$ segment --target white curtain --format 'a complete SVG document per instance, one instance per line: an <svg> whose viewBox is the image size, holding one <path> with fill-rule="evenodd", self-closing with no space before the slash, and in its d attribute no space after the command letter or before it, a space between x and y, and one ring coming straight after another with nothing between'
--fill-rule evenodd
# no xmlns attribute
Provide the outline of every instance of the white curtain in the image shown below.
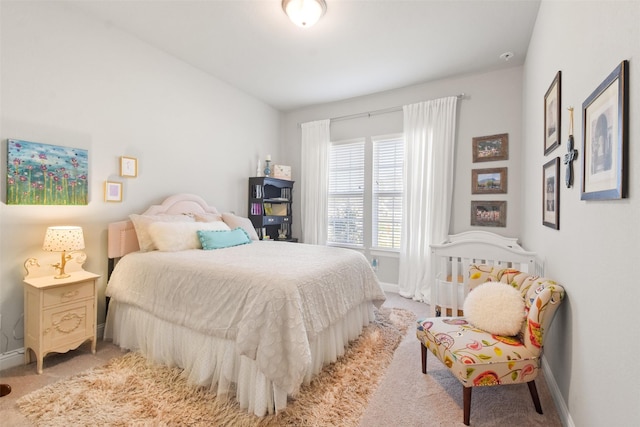
<svg viewBox="0 0 640 427"><path fill-rule="evenodd" d="M325 245L327 238L327 227L328 173L330 138L330 120L326 119L302 124L301 171L301 222L302 234L301 238L303 243Z"/></svg>
<svg viewBox="0 0 640 427"><path fill-rule="evenodd" d="M446 239L449 229L452 199L457 97L448 97L435 100L404 106L405 166L405 195L403 203L403 213L399 275L399 289L402 296L429 303L432 271L432 262L430 254L430 244L440 243Z"/></svg>

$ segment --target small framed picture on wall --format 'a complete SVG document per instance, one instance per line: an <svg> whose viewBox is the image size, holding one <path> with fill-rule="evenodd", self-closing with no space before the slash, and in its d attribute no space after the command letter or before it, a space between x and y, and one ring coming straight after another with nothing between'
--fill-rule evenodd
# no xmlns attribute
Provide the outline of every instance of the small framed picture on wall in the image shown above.
<svg viewBox="0 0 640 427"><path fill-rule="evenodd" d="M496 194L507 193L507 167L501 168L472 169L472 194Z"/></svg>
<svg viewBox="0 0 640 427"><path fill-rule="evenodd" d="M472 152L473 156L473 163L480 162L503 160L508 160L508 134L498 134L472 138L473 148Z"/></svg>
<svg viewBox="0 0 640 427"><path fill-rule="evenodd" d="M506 227L507 207L507 201L471 201L471 225L480 226L502 227Z"/></svg>
<svg viewBox="0 0 640 427"><path fill-rule="evenodd" d="M138 164L137 159L132 157L122 156L120 159L120 176L125 177L137 177L138 171Z"/></svg>
<svg viewBox="0 0 640 427"><path fill-rule="evenodd" d="M561 71L558 71L554 79L546 93L544 99L544 155L548 154L560 145L561 112Z"/></svg>
<svg viewBox="0 0 640 427"><path fill-rule="evenodd" d="M559 227L560 191L560 181L559 177L560 167L560 159L557 157L547 162L543 167L543 180L542 184L543 188L542 212L543 220L543 225L557 230Z"/></svg>
<svg viewBox="0 0 640 427"><path fill-rule="evenodd" d="M122 183L120 182L109 181L105 181L104 194L104 200L107 202L122 202Z"/></svg>

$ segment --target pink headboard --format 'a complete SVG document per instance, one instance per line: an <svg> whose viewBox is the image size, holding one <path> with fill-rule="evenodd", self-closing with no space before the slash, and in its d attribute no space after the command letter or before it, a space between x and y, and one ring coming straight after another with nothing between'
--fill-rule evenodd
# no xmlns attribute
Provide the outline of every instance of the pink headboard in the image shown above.
<svg viewBox="0 0 640 427"><path fill-rule="evenodd" d="M219 213L215 207L210 206L199 196L193 194L181 193L169 197L163 201L160 205L151 205L142 215L173 214L206 213ZM139 245L133 224L129 219L108 224L108 258L112 259L121 257L127 254L139 250Z"/></svg>

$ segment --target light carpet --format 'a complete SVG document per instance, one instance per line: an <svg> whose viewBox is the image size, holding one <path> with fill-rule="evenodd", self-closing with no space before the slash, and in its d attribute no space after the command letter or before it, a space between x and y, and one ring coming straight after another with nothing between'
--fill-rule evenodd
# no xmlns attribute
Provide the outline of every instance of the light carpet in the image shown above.
<svg viewBox="0 0 640 427"><path fill-rule="evenodd" d="M345 354L336 363L328 365L309 385L303 386L298 396L290 401L286 409L278 414L259 418L240 410L234 401L216 398L211 392L190 386L181 375L182 370L150 363L137 353L130 353L112 360L106 365L34 391L18 400L17 405L26 417L39 426L84 425L119 426L127 425L252 426L357 426L371 396L392 359L394 351L415 319L414 314L405 310L382 308L377 314L375 322L365 328L362 335L350 345Z"/></svg>

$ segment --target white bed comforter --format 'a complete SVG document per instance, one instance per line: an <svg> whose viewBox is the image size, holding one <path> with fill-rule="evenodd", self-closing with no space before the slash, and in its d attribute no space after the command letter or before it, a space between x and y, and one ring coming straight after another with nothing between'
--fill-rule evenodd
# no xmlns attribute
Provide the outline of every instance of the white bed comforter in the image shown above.
<svg viewBox="0 0 640 427"><path fill-rule="evenodd" d="M237 353L254 359L265 376L290 394L296 393L312 360L308 341L361 303L371 301L378 305L386 298L364 255L352 250L312 245L257 241L250 244L212 251L196 250L177 252L139 252L128 254L117 263L107 287L106 295L118 301L138 307L162 319L220 338L235 340Z"/></svg>

